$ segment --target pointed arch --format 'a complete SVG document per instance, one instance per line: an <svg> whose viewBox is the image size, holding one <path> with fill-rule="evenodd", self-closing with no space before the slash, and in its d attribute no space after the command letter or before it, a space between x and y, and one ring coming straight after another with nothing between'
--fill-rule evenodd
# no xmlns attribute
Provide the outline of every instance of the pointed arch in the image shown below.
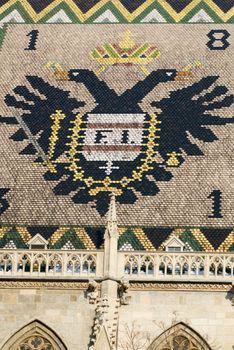
<svg viewBox="0 0 234 350"><path fill-rule="evenodd" d="M176 324L168 329L155 339L151 344L147 350L175 350L173 349L180 350L212 350L206 341L195 331L187 325L181 322Z"/></svg>
<svg viewBox="0 0 234 350"><path fill-rule="evenodd" d="M43 349L56 350L68 350L60 338L56 335L54 331L47 326L41 322L36 320L31 322L22 328L13 335L10 338L7 342L3 345L2 350L17 350L26 349L26 348L31 350L38 349L38 344L41 344L39 348Z"/></svg>

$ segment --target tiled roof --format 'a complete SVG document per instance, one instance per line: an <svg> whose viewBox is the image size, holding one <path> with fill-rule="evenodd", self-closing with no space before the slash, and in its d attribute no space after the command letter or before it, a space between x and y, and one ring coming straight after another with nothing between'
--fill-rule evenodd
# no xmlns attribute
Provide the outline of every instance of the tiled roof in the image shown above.
<svg viewBox="0 0 234 350"><path fill-rule="evenodd" d="M152 251L163 250L165 242L174 235L178 237L185 243L185 247L190 251L221 252L229 252L234 251L234 229L212 229L185 228L179 229L175 228L139 227L119 227L119 234L118 249L124 251ZM49 242L48 248L53 249L76 249L93 250L103 248L105 227L93 227L89 226L85 227L68 226L64 227L52 226L2 226L0 229L0 249L28 249L27 242L38 233Z"/></svg>
<svg viewBox="0 0 234 350"><path fill-rule="evenodd" d="M132 1L122 0L93 0L89 1L69 0L63 0L59 1L51 0L42 1L34 0L26 0L22 1L14 0L9 1L0 0L0 21L5 22L13 21L23 23L27 22L36 23L71 23L118 23L163 22L173 23L176 22L212 22L216 21L221 22L231 22L233 19L233 2L230 0L199 0L195 1L191 0L176 1L172 0L136 0Z"/></svg>
<svg viewBox="0 0 234 350"><path fill-rule="evenodd" d="M211 66L195 61L199 47L201 57L205 57L208 45L212 45L213 26L209 25L157 25L160 30L160 35L155 36L149 25L127 24L113 25L114 31L107 25L96 25L94 34L92 25L84 26L56 24L47 25L13 24L8 27L1 50L0 72L6 81L0 95L0 225L30 226L30 234L34 234L35 226L45 226L47 234L51 236L48 227L89 226L105 225L110 193L115 193L119 226L154 227L165 227L159 232L135 231L139 246L149 250L160 246L167 235L168 227L188 227L225 228L233 226L234 189L230 182L233 165L231 161L234 129L231 107L233 100L230 82L232 71L228 39L224 41L224 50L227 45L225 69L217 52L210 52ZM231 26L227 24L223 33L225 38L233 35ZM185 80L176 79L177 74L185 74L189 66L192 70ZM147 63L148 71L144 76L139 75L141 70L142 60ZM114 67L96 75L99 64ZM200 249L201 242L191 239L192 249ZM98 237L87 231L96 246L101 244ZM183 45L179 56L175 56L174 46ZM70 37L64 48L58 37ZM58 72L66 74L69 80L59 80ZM50 62L51 52L56 52L56 61ZM218 104L214 102L222 92L224 98ZM63 245L65 240L57 238L58 246ZM217 237L218 243L214 243L216 250L222 237ZM209 111L218 115L208 117ZM83 246L72 238L73 244ZM48 55L45 63L44 51ZM64 62L64 70L59 66ZM220 77L214 75L219 70ZM205 92L213 88L213 93Z"/></svg>
<svg viewBox="0 0 234 350"><path fill-rule="evenodd" d="M234 189L230 184L233 167L233 150L234 120L231 108L234 99L231 90L232 72L230 43L234 33L230 24L223 24L221 29L214 30L213 24L179 24L156 25L160 31L156 36L150 24L139 24L97 25L94 32L92 25L36 24L49 20L48 6L33 0L24 0L23 13L27 2L33 24L14 24L7 26L6 32L0 32L1 54L0 75L5 78L0 94L0 249L27 249L29 240L38 233L47 240L49 249L82 249L86 250L103 249L105 225L110 193L115 193L119 232L119 250L155 251L164 249L166 241L175 234L183 243L187 251L234 251L233 215ZM118 0L118 9L122 9L126 21L145 22L144 17L154 21L156 1L150 11L142 6L142 0L133 2ZM99 1L93 0L82 7L74 0L74 5L80 22L96 21L94 12L108 9L103 4L111 5L111 1ZM179 5L172 1L166 0L162 4L173 17L173 21L179 22L187 15L185 22L191 19L185 9L191 0L186 0ZM208 4L211 10L216 7L219 17L224 21L231 21L233 9L217 0L201 1ZM5 15L9 16L12 10L4 0L2 7L0 2L0 26ZM17 10L10 19L19 18ZM221 31L222 39L217 39L215 35ZM69 38L64 45L59 38ZM12 0L11 4L17 7L19 2ZM142 61L152 66L142 67ZM48 0L48 4L54 5L54 0Z"/></svg>

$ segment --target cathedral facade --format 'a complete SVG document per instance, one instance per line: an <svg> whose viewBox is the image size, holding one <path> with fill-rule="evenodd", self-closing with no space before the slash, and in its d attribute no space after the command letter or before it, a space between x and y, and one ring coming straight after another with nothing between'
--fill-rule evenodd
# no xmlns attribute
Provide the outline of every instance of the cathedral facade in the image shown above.
<svg viewBox="0 0 234 350"><path fill-rule="evenodd" d="M0 210L0 350L234 350L234 181L234 131L233 58L234 36L233 23L234 13L232 1L198 0L175 1L167 0L59 1L0 1Z"/></svg>
<svg viewBox="0 0 234 350"><path fill-rule="evenodd" d="M49 242L38 233L29 242L29 249L4 250L1 254L1 316L4 321L1 328L1 350L48 349L87 349L108 349L187 350L233 349L233 306L234 302L233 283L233 254L226 253L185 252L183 242L175 231L165 243L165 251L135 251L131 249L138 240L129 229L122 234L117 222L115 195L111 197L103 245L98 249L87 250L81 249L47 249ZM88 244L88 230L74 229L75 233ZM120 236L126 234L125 243L120 247Z"/></svg>

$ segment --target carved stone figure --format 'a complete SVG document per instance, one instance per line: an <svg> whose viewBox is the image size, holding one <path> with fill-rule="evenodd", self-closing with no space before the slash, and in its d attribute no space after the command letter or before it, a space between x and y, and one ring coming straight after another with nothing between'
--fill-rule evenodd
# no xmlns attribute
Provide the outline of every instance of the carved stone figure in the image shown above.
<svg viewBox="0 0 234 350"><path fill-rule="evenodd" d="M87 295L90 304L95 304L97 302L98 294L99 294L98 291L98 284L95 280L91 279L90 279L88 284Z"/></svg>
<svg viewBox="0 0 234 350"><path fill-rule="evenodd" d="M130 297L129 292L130 284L128 280L124 275L121 280L118 287L118 292L120 300L120 304L123 305L129 305L131 299L131 295Z"/></svg>

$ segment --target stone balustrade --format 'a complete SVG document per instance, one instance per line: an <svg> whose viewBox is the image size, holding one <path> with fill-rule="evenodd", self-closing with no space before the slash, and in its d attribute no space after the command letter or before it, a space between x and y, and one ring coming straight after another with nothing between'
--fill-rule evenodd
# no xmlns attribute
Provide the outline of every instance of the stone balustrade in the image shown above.
<svg viewBox="0 0 234 350"><path fill-rule="evenodd" d="M102 277L103 256L103 252L81 251L63 251L41 250L19 250L15 251L11 250L0 250L0 276L7 276L11 277L15 276L30 277L37 277L56 278L60 276L68 278L79 278Z"/></svg>
<svg viewBox="0 0 234 350"><path fill-rule="evenodd" d="M194 279L197 280L209 280L216 279L227 280L234 279L234 254L222 253L188 253L184 252L178 253L173 253L163 252L161 253L118 253L122 256L118 260L120 261L119 270L124 271L124 274L128 276L130 280L140 279L165 280L177 279L190 280Z"/></svg>
<svg viewBox="0 0 234 350"><path fill-rule="evenodd" d="M119 252L117 254L116 277L116 279L120 279L125 275L131 280L198 280L202 281L212 280L229 281L234 279L234 254L224 253L194 253L182 252L178 253L160 252L156 253L136 252ZM104 263L105 255L104 251L89 251L75 250L71 251L39 250L5 250L0 250L0 277L5 277L50 278L80 279L91 278L104 278Z"/></svg>

